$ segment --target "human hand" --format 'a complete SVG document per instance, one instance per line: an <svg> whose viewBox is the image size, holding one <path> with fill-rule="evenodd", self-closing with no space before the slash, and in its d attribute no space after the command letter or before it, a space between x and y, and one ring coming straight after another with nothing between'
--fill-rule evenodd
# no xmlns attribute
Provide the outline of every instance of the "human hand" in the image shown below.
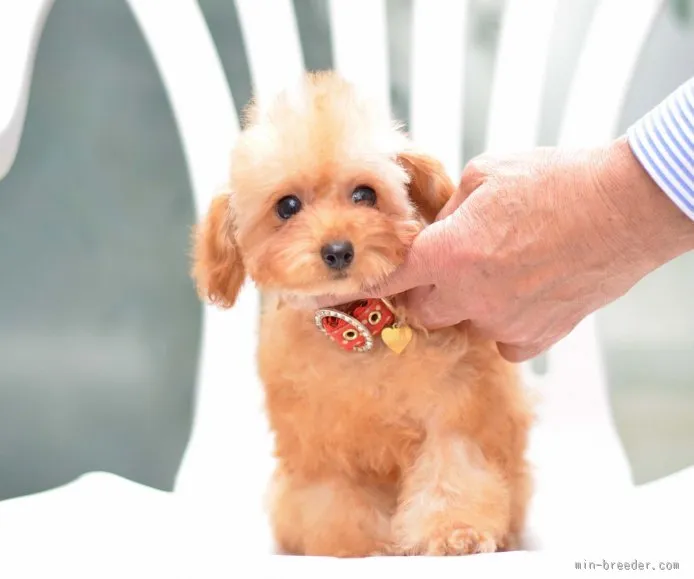
<svg viewBox="0 0 694 579"><path fill-rule="evenodd" d="M406 305L410 313L430 330L467 321L498 344L502 356L515 363L537 356L567 334L587 315L623 295L646 274L694 247L694 224L671 202L644 171L623 137L607 147L580 151L540 148L521 155L498 157L480 156L466 167L458 190L433 223L416 238L404 265L368 296L379 297L406 292Z"/></svg>

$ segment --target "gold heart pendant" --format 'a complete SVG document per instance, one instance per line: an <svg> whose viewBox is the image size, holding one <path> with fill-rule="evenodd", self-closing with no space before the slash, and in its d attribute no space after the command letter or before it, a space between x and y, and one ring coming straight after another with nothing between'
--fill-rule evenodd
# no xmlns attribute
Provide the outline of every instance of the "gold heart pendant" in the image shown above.
<svg viewBox="0 0 694 579"><path fill-rule="evenodd" d="M382 330L381 337L386 346L399 355L404 350L411 340L413 335L412 329L408 326L393 326L395 327L385 328Z"/></svg>

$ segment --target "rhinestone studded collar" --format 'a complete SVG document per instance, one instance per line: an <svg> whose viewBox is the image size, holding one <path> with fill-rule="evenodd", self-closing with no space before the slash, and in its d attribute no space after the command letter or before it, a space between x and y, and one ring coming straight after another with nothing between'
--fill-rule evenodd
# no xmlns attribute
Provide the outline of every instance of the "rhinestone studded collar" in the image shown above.
<svg viewBox="0 0 694 579"><path fill-rule="evenodd" d="M374 347L374 340L384 329L394 326L396 322L395 314L383 299L363 299L335 308L325 308L317 310L314 317L315 324L322 332L344 350L355 352L368 352Z"/></svg>

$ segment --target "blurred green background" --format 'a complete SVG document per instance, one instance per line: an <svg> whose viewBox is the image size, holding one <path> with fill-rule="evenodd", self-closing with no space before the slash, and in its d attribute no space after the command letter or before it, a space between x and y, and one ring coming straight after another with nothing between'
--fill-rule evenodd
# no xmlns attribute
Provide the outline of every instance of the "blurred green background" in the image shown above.
<svg viewBox="0 0 694 579"><path fill-rule="evenodd" d="M68 482L85 471L106 470L161 489L170 489L189 435L202 311L188 276L188 236L194 217L186 169L170 107L147 48L124 0L59 0L51 12L39 48L24 135L14 168L0 186L0 499L27 494ZM694 254L668 264L598 315L605 348L614 414L638 483L651 480L694 463ZM694 24L689 0L667 3L645 48L623 110L620 128L624 129L694 73ZM466 159L481 152L502 0L474 0L466 51L464 151ZM570 80L596 1L560 2L543 103L542 144L554 144ZM229 0L199 0L216 44L239 109L250 96L249 75L233 2ZM396 116L407 121L408 110L410 1L388 0L392 97ZM332 62L326 0L294 0L307 68L329 68Z"/></svg>

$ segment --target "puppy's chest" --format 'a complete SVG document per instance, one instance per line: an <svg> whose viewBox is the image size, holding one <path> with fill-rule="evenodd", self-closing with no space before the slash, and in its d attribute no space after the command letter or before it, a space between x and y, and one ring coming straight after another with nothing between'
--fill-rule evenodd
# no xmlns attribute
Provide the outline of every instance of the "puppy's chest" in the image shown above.
<svg viewBox="0 0 694 579"><path fill-rule="evenodd" d="M425 424L433 399L442 400L431 393L447 388L441 357L431 356L426 346L415 338L399 357L380 342L371 351L363 353L345 351L321 333L310 321L288 315L267 317L262 323L259 360L261 375L265 384L267 405L272 426L276 434L278 453L308 466L319 462L357 466L362 469L384 473L408 464L425 435Z"/></svg>
<svg viewBox="0 0 694 579"><path fill-rule="evenodd" d="M455 365L455 356L442 355L443 349L434 341L415 334L403 353L397 354L390 350L379 336L374 337L374 347L368 352L349 351L325 336L314 324L310 314L274 313L263 318L259 346L259 362L261 375L272 391L274 383L282 383L305 402L343 406L346 413L368 414L372 412L379 414L388 409L389 416L395 407L402 411L419 406L419 401L434 389L439 390L445 388L446 376Z"/></svg>
<svg viewBox="0 0 694 579"><path fill-rule="evenodd" d="M261 343L261 370L268 397L282 401L293 414L301 414L313 424L320 425L323 430L337 430L348 424L350 428L355 428L361 423L370 430L419 421L419 413L411 411L417 406L417 383L426 389L429 377L424 374L417 376L409 363L403 364L380 343L368 353L346 352L320 334L309 338L288 332L284 339L271 346Z"/></svg>

